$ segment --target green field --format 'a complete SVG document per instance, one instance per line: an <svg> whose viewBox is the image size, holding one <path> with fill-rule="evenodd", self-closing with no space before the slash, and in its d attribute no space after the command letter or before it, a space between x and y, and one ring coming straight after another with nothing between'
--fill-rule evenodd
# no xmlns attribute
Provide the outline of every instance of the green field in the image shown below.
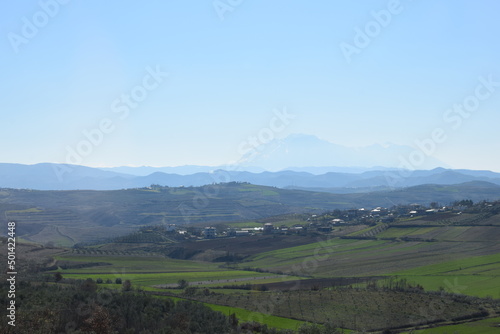
<svg viewBox="0 0 500 334"><path fill-rule="evenodd" d="M454 333L461 334L495 334L500 333L500 318L492 318L488 319L482 320L476 322L472 322L463 324L445 326L422 330L416 331L413 333L418 334L450 334Z"/></svg>
<svg viewBox="0 0 500 334"><path fill-rule="evenodd" d="M210 281L232 279L237 279L270 276L266 274L247 271L227 270L223 271L199 272L160 273L151 273L147 274L143 273L132 273L118 272L111 274L70 274L62 272L64 278L83 279L91 278L94 279L100 278L104 280L120 278L131 281L133 285L144 286L148 286L164 284L173 284L182 279L192 282L209 281L205 284L210 284ZM251 280L234 283L218 283L218 285L233 284L244 284ZM260 280L256 280L256 282L260 282Z"/></svg>
<svg viewBox="0 0 500 334"><path fill-rule="evenodd" d="M389 242L385 241L358 240L333 238L322 241L305 245L281 249L273 251L262 253L250 258L248 263L244 264L254 267L270 268L268 267L278 268L299 263L310 258L314 258L320 260L328 257L332 254L338 254L344 252L360 250L368 248L376 248Z"/></svg>
<svg viewBox="0 0 500 334"><path fill-rule="evenodd" d="M121 257L99 256L58 256L58 261L70 261L70 263L100 262L109 263L109 265L97 266L75 269L64 269L58 270L64 278L73 279L85 279L90 278L94 280L101 279L105 281L109 279L114 282L117 277L123 280L130 280L134 286L148 287L165 284L174 284L181 280L185 280L192 283L196 282L195 287L220 287L226 285L260 284L280 282L287 280L302 279L294 276L271 277L277 274L261 273L252 271L232 270L221 268L214 263L199 262L158 257ZM225 281L234 279L238 281ZM268 277L264 279L258 279L262 277Z"/></svg>
<svg viewBox="0 0 500 334"><path fill-rule="evenodd" d="M67 255L63 255L55 258L60 261L68 261L78 263L93 263L97 262L110 263L110 265L76 269L71 269L61 270L61 273L69 272L74 273L113 273L117 272L122 273L142 273L167 272L171 273L180 272L205 271L220 271L219 265L215 263L211 263L191 261L174 259L162 257L146 256L89 256Z"/></svg>
<svg viewBox="0 0 500 334"><path fill-rule="evenodd" d="M403 227L396 224L388 229L378 234L377 233L377 238L405 238L403 237L413 238L430 239L438 241L453 241L457 242L461 241L470 242L474 241L479 242L496 242L500 236L500 227L496 226L455 226L425 227ZM362 234L363 230L357 233Z"/></svg>
<svg viewBox="0 0 500 334"><path fill-rule="evenodd" d="M287 318L283 317L274 316L241 308L236 307L232 307L208 303L202 303L205 305L216 311L218 311L228 316L232 314L236 315L240 322L250 322L255 321L273 328L284 329L296 330L305 322L301 321ZM164 296L155 296L161 298L168 298L176 301L185 299L176 297ZM350 331L346 331L347 334Z"/></svg>
<svg viewBox="0 0 500 334"><path fill-rule="evenodd" d="M447 291L482 297L487 297L500 298L500 254L466 258L459 260L454 260L432 265L425 266L403 271L393 273L421 285L428 290L437 290L441 288Z"/></svg>
<svg viewBox="0 0 500 334"><path fill-rule="evenodd" d="M44 211L38 208L28 208L30 209L20 210L14 210L6 211L7 216L8 215L10 214L27 213L36 213Z"/></svg>
<svg viewBox="0 0 500 334"><path fill-rule="evenodd" d="M208 306L214 310L221 312L227 315L234 313L242 322L251 322L253 321L268 325L270 327L281 329L287 329L296 330L305 322L301 321L287 318L283 317L274 316L258 312L248 310L241 308L218 305L215 304L203 303Z"/></svg>
<svg viewBox="0 0 500 334"><path fill-rule="evenodd" d="M301 267L304 274L315 277L350 276L363 276L397 274L401 271L409 270L405 275L417 274L422 276L422 271L417 268L433 265L439 268L450 260L458 261L462 259L496 252L500 245L492 242L491 247L486 247L484 243L474 242L424 242L418 241L349 239L333 238L328 240L300 246L286 248L260 253L250 257L240 264L240 267L265 268L296 274ZM492 273L496 272L494 266L486 268Z"/></svg>
<svg viewBox="0 0 500 334"><path fill-rule="evenodd" d="M452 273L456 275L463 273L468 273L479 274L484 266L490 267L492 265L498 265L500 268L500 254L493 254L484 256L464 258L462 259L449 261L441 263L413 269L400 272L400 274L411 275L422 275L443 274Z"/></svg>
<svg viewBox="0 0 500 334"><path fill-rule="evenodd" d="M253 284L257 284L262 285L260 284L278 283L291 280L298 280L305 279L304 277L292 276L293 275L273 278L257 279L259 280L252 279L251 277L264 277L262 276L252 275L248 280L242 280L237 282L223 283L203 284L203 287L207 287L209 288L216 287L220 287L230 285L238 285ZM272 274L266 274L264 276L274 275ZM216 291L219 292L219 290Z"/></svg>
<svg viewBox="0 0 500 334"><path fill-rule="evenodd" d="M420 237L433 231L438 227L420 227L400 228L392 227L377 235L378 238L390 238L413 237Z"/></svg>

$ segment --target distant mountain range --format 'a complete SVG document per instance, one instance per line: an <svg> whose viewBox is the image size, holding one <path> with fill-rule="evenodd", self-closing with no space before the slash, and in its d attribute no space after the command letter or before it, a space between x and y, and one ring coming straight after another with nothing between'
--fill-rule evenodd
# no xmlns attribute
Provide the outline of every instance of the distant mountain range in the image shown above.
<svg viewBox="0 0 500 334"><path fill-rule="evenodd" d="M235 165L221 166L197 166L165 167L156 168L152 167L122 167L110 168L105 170L141 176L146 176L155 172L161 172L172 174L187 175L197 173L208 172L219 169L259 173L257 172L286 170L301 171L316 174L323 174L329 172L362 172L372 170L383 170L401 167L401 161L407 159L415 149L409 146L390 144L381 145L377 144L364 147L348 147L332 143L312 135L294 134L282 139L275 139L266 143L261 143L256 137L254 141L243 142L239 148L241 156ZM430 169L438 167L446 167L444 163L432 157L427 157L420 167L422 169ZM365 166L379 166L377 167L369 167Z"/></svg>
<svg viewBox="0 0 500 334"><path fill-rule="evenodd" d="M340 167L361 166L381 166L390 168L401 167L401 161L407 159L415 149L410 146L398 145L390 143L382 145L378 144L362 147L347 147L323 140L313 135L299 134L294 134L282 139L275 139L265 144L254 146L247 145L242 147L245 153L238 163L243 167L252 166L259 166L267 170L274 171L287 169L291 166L297 167L312 166L336 166ZM433 157L428 156L419 168L429 169L447 165Z"/></svg>
<svg viewBox="0 0 500 334"><path fill-rule="evenodd" d="M125 167L109 169L103 169L72 165L54 164L45 163L33 165L8 164L2 163L0 167L0 188L7 188L47 190L74 190L78 189L97 190L111 190L146 187L155 184L172 187L187 186L199 186L216 183L234 182L247 182L258 185L338 193L353 193L386 190L429 184L448 185L479 181L500 185L500 174L491 171L457 170L438 168L427 170L408 171L392 169L376 170L348 169L343 167L343 172L333 171L319 174L303 171L288 170L276 172L261 172L214 170L214 167L193 166L183 167L183 172L192 171L192 174L186 174L164 173L175 168L134 167ZM335 168L320 167L315 171L339 170Z"/></svg>

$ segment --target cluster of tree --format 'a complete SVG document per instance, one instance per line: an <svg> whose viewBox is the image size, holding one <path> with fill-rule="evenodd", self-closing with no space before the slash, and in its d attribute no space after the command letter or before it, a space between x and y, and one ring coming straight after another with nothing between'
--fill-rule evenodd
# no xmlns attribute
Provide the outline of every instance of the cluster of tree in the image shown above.
<svg viewBox="0 0 500 334"><path fill-rule="evenodd" d="M472 200L468 199L464 200L462 200L453 202L453 206L459 206L472 207L474 204Z"/></svg>
<svg viewBox="0 0 500 334"><path fill-rule="evenodd" d="M480 213L492 215L495 215L500 213L500 201L495 201L491 202L487 201L482 201L475 203L471 201L467 203L460 203L467 207L464 211L464 212L471 213Z"/></svg>
<svg viewBox="0 0 500 334"><path fill-rule="evenodd" d="M170 299L156 298L142 291L127 289L120 291L105 289L98 289L96 284L92 279L68 284L54 284L21 282L16 293L16 327L10 326L4 321L0 322L0 333L29 333L33 334L58 333L81 334L85 333L102 334L124 333L128 334L137 333L141 334L158 333L188 334L192 333L221 334L253 333L270 334L291 334L295 331L273 329L257 323L241 323L234 314L229 316L217 312L198 302L184 301L175 302ZM325 334L338 333L332 325L322 326L311 324L305 324L297 332L301 334ZM4 305L8 303L6 295L0 295L0 303ZM1 283L1 289L7 289L6 283Z"/></svg>
<svg viewBox="0 0 500 334"><path fill-rule="evenodd" d="M87 281L71 284L47 284L37 285L21 282L16 294L16 327L9 326L4 320L0 324L0 333L31 333L35 334L48 333L100 333L104 334L119 333L211 333L215 334L230 333L232 329L228 317L199 303L183 301L175 303L169 299L159 299L138 291L123 292L105 289L98 290L95 282ZM6 294L0 297L1 305L7 305Z"/></svg>
<svg viewBox="0 0 500 334"><path fill-rule="evenodd" d="M413 284L405 278L392 277L392 276L384 280L379 281L375 280L372 281L367 284L367 289L378 290L404 291L407 292L424 292L424 288L419 284Z"/></svg>

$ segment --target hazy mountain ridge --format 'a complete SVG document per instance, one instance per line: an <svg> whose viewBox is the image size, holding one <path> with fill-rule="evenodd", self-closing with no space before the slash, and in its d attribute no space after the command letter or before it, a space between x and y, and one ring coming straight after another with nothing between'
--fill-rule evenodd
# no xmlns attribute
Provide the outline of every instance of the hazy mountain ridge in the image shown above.
<svg viewBox="0 0 500 334"><path fill-rule="evenodd" d="M318 175L305 172L289 171L252 173L247 171L230 171L218 170L211 172L199 172L187 175L163 173L152 167L148 167L154 172L146 176L139 176L95 168L80 166L53 164L44 163L35 165L7 164L0 164L0 188L12 188L46 190L74 190L78 189L97 190L111 190L146 187L155 184L172 187L187 186L199 186L216 183L227 182L248 182L253 184L285 188L297 188L330 191L337 189L339 193L352 192L358 192L362 189L368 190L393 189L428 184L449 185L477 181L483 181L500 185L500 174L488 171L460 170L453 170L441 168L430 170L405 171L391 170L379 170L348 173L342 172L330 172Z"/></svg>

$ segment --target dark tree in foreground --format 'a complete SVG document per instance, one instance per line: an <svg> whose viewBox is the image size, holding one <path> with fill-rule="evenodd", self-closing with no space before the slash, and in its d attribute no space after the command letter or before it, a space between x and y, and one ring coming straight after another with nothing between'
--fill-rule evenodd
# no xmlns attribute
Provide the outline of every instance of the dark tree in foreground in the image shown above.
<svg viewBox="0 0 500 334"><path fill-rule="evenodd" d="M57 272L54 274L54 278L55 282L60 282L63 278L62 274L59 272Z"/></svg>
<svg viewBox="0 0 500 334"><path fill-rule="evenodd" d="M200 303L187 301L174 302L169 299L160 299L139 291L132 290L126 293L114 290L103 289L95 290L95 281L87 280L73 284L57 285L40 284L34 285L20 281L19 289L16 293L17 300L22 301L16 308L16 327L9 326L6 321L0 322L0 333L28 333L32 334L61 333L153 333L157 334L176 333L189 334L193 333L206 334L223 334L232 332L231 323L226 315L215 311ZM7 305L7 295L0 295L0 303ZM1 282L0 289L6 288L7 282ZM233 319L233 324L238 320Z"/></svg>
<svg viewBox="0 0 500 334"><path fill-rule="evenodd" d="M122 290L125 291L131 291L132 289L132 285L130 280L125 280L122 285Z"/></svg>
<svg viewBox="0 0 500 334"><path fill-rule="evenodd" d="M189 284L186 280L182 279L178 281L178 287L179 289L183 289L187 288Z"/></svg>

